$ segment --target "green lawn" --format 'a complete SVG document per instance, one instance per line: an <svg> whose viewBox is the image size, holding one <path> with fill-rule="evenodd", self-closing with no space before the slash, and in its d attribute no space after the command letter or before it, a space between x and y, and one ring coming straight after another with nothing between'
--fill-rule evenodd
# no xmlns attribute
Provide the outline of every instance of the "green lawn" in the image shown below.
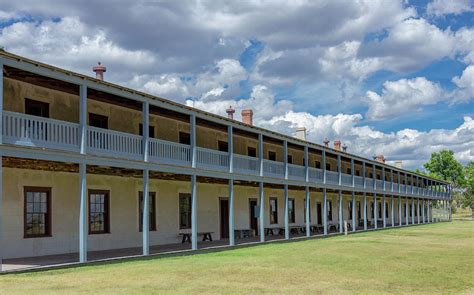
<svg viewBox="0 0 474 295"><path fill-rule="evenodd" d="M94 292L107 293L296 293L332 293L336 294L353 293L425 293L429 294L452 293L474 294L474 222L465 220L451 223L442 223L319 239L287 243L276 243L225 251L185 256L149 259L42 272L0 276L0 294L21 293L71 293L75 292L90 293Z"/></svg>

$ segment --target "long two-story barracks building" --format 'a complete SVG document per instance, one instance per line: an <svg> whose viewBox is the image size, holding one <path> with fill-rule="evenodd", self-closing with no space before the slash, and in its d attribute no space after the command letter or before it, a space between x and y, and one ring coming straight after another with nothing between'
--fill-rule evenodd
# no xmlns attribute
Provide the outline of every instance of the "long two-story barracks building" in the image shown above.
<svg viewBox="0 0 474 295"><path fill-rule="evenodd" d="M0 206L0 252L4 270L130 256L189 250L342 233L346 227L351 232L449 220L450 187L447 183L392 166L304 140L304 136L291 137L253 126L251 110L243 110L243 122L212 114L104 81L101 76L105 70L100 64L94 68L98 77L93 78L0 51L0 70L1 120L0 152L2 167Z"/></svg>

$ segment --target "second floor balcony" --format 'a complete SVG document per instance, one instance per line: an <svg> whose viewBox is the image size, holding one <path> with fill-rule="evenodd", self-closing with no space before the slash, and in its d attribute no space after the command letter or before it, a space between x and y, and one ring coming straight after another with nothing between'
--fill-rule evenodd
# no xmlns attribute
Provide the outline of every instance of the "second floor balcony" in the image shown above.
<svg viewBox="0 0 474 295"><path fill-rule="evenodd" d="M80 152L81 133L79 124L53 119L34 116L8 111L3 111L3 142L9 144L74 152ZM86 146L87 154L138 161L143 161L144 145L143 137L135 134L94 127L86 126ZM185 167L191 167L193 150L190 145L154 138L149 138L148 145L148 161L155 163ZM196 168L215 171L230 172L230 153L196 146ZM365 177L365 188L370 190L374 188L374 180L376 190L386 192L398 192L416 195L436 195L435 191L419 187L408 186L387 181L377 180ZM260 163L259 158L233 153L233 172L239 174L260 176ZM349 174L326 170L326 183L346 187L364 188L364 177ZM263 159L263 176L280 179L285 179L285 163L276 161ZM288 179L304 182L306 181L306 169L303 165L288 164ZM318 183L324 183L324 170L308 166L308 181ZM438 196L447 196L446 192L438 191Z"/></svg>

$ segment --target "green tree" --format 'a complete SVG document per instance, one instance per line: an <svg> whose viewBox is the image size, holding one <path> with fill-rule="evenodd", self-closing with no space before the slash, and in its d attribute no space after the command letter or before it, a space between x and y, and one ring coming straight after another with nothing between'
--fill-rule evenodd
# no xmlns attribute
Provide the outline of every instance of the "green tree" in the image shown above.
<svg viewBox="0 0 474 295"><path fill-rule="evenodd" d="M465 181L464 176L464 171L463 167L454 157L453 151L449 150L443 150L439 152L432 153L430 160L423 165L429 173L438 176L442 180L450 182L459 187L463 186Z"/></svg>
<svg viewBox="0 0 474 295"><path fill-rule="evenodd" d="M473 203L474 195L474 161L473 163L472 161L468 163L464 169L465 181L464 186L465 190L463 194L464 195L463 202L463 207L467 207L473 209L474 211L474 201Z"/></svg>

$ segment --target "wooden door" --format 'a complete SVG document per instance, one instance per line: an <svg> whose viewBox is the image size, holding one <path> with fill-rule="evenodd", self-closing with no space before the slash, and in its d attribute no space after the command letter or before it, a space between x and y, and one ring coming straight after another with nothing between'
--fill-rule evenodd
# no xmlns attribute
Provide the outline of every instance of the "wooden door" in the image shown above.
<svg viewBox="0 0 474 295"><path fill-rule="evenodd" d="M255 236L258 236L258 207L257 200L255 199L250 199L249 202L249 208L250 224L250 228L255 234Z"/></svg>
<svg viewBox="0 0 474 295"><path fill-rule="evenodd" d="M228 239L229 237L229 204L227 199L220 199L220 238L223 239Z"/></svg>

